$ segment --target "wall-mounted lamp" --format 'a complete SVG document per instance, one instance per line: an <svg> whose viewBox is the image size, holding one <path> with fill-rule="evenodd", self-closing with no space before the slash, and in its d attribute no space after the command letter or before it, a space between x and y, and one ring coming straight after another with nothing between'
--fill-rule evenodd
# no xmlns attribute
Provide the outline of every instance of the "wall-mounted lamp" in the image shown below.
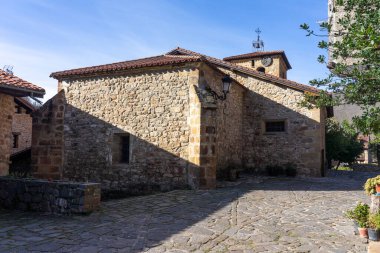
<svg viewBox="0 0 380 253"><path fill-rule="evenodd" d="M214 99L225 100L227 96L227 93L229 93L231 87L232 81L232 80L229 75L227 75L222 78L222 87L223 95L219 95L209 87L206 88L207 91L211 93L214 98Z"/></svg>

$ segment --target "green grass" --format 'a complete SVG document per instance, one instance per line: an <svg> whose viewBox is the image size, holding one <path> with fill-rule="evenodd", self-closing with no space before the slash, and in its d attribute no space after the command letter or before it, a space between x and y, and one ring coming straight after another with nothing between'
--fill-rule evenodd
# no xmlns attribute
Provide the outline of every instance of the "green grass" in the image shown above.
<svg viewBox="0 0 380 253"><path fill-rule="evenodd" d="M349 167L344 166L340 166L340 168L339 166L337 170L346 171L353 171L353 169Z"/></svg>

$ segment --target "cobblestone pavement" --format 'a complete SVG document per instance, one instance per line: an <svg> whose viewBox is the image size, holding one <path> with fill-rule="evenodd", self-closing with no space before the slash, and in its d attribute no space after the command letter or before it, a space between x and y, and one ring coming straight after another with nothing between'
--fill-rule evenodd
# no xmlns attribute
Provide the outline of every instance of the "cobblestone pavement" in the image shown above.
<svg viewBox="0 0 380 253"><path fill-rule="evenodd" d="M0 252L168 252L342 252L366 252L367 245L365 240L353 235L353 228L350 222L343 217L342 212L351 207L359 200L369 202L362 189L362 185L366 178L373 175L369 173L351 172L341 172L325 178L302 179L245 177L235 184L231 184L212 191L174 191L167 193L103 202L101 211L87 216L57 216L18 212L0 211Z"/></svg>

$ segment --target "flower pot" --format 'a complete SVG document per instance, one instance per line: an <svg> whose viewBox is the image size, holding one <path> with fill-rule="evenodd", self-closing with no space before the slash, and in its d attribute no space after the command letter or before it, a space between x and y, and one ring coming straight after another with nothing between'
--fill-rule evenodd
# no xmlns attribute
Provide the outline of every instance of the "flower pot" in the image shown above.
<svg viewBox="0 0 380 253"><path fill-rule="evenodd" d="M375 241L379 241L380 237L380 231L376 229L373 229L369 228L368 231L368 236L369 240Z"/></svg>
<svg viewBox="0 0 380 253"><path fill-rule="evenodd" d="M379 193L380 193L380 184L376 184L376 192Z"/></svg>
<svg viewBox="0 0 380 253"><path fill-rule="evenodd" d="M359 234L358 227L358 223L355 221L353 221L354 225L354 234L357 235Z"/></svg>
<svg viewBox="0 0 380 253"><path fill-rule="evenodd" d="M366 228L358 228L359 234L360 237L364 238L368 238L368 229Z"/></svg>

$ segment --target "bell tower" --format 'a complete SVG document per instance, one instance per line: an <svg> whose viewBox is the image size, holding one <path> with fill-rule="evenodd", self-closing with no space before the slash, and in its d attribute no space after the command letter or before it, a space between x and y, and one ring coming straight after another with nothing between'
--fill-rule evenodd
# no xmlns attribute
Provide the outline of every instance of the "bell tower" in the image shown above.
<svg viewBox="0 0 380 253"><path fill-rule="evenodd" d="M272 51L264 51L264 41L260 37L261 31L258 27L255 31L257 34L257 40L252 42L253 49L256 50L255 52L244 54L227 57L223 59L223 60L264 73L276 76L280 78L287 79L287 71L292 68L286 56L284 51L280 50Z"/></svg>

